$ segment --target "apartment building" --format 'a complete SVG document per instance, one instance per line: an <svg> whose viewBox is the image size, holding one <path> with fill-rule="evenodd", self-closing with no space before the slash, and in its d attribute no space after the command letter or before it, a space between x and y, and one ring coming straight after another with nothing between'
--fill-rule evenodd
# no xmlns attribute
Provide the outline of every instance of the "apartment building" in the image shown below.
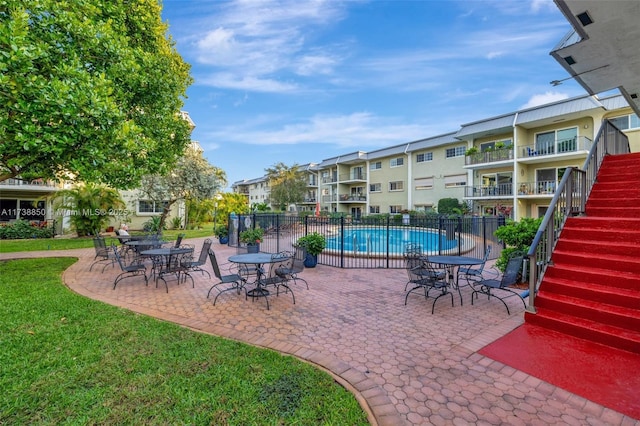
<svg viewBox="0 0 640 426"><path fill-rule="evenodd" d="M567 167L581 167L604 119L609 119L629 136L632 152L640 151L640 121L622 95L612 95L601 99L596 96L585 95L461 125L460 129L454 132L369 152L358 151L326 159L307 169L311 181L317 179L320 208L324 211L347 214L357 217L363 214L389 213L394 214L407 210L426 211L433 210L441 198L456 198L467 203L476 215L501 214L515 218L543 216ZM266 177L249 181L235 182L232 187L236 192L245 191L250 201L255 199L268 200L268 187ZM308 210L310 206L302 204L297 210Z"/></svg>

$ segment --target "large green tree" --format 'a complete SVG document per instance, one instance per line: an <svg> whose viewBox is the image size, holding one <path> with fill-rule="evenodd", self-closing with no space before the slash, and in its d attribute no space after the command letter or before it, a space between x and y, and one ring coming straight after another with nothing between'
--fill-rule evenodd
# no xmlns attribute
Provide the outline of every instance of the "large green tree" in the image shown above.
<svg viewBox="0 0 640 426"><path fill-rule="evenodd" d="M159 0L0 0L0 181L20 175L25 178L63 178L89 182L102 182L116 188L134 187L144 174L162 172L172 166L190 141L190 127L180 114L186 90L191 82L189 67L178 54L167 34L167 26L161 21Z"/></svg>
<svg viewBox="0 0 640 426"><path fill-rule="evenodd" d="M160 220L159 229L163 229L165 221L173 205L179 201L201 201L215 196L227 183L224 171L208 163L198 149L188 148L172 170L164 175L147 175L143 177L139 189L141 197L160 203L164 203L164 208Z"/></svg>
<svg viewBox="0 0 640 426"><path fill-rule="evenodd" d="M296 163L290 167L281 162L274 164L271 168L265 169L269 181L270 191L270 201L272 206L284 210L288 205L303 202L307 186L306 178L306 174Z"/></svg>

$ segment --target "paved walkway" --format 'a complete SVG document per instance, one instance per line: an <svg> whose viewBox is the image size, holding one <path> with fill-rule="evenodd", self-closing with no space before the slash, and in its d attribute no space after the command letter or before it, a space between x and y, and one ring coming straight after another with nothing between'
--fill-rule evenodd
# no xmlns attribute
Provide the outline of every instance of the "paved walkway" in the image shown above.
<svg viewBox="0 0 640 426"><path fill-rule="evenodd" d="M405 271L401 270L345 270L320 265L301 274L309 283L309 290L301 283L294 287L296 304L286 295L270 297L270 311L263 300L248 300L231 292L224 293L214 305L205 295L214 281L199 273L194 274L195 288L169 281L169 293L161 283L157 289L152 282L145 288L142 278L125 279L113 290L113 280L118 271L111 268L89 271L94 249L0 254L0 259L51 256L78 256L80 260L63 274L64 282L77 293L137 312L180 324L193 329L290 354L325 369L353 393L368 413L372 425L550 425L640 425L640 422L478 354L477 350L521 324L523 320L523 307L516 298L506 299L513 313L509 316L500 301L482 299L471 307L469 288L463 288L464 306L456 296L454 308L446 297L437 301L434 316L430 311L432 302L414 294L404 306ZM215 241L213 247L220 262L235 253L235 249L220 245ZM198 253L203 239L184 241L195 245Z"/></svg>

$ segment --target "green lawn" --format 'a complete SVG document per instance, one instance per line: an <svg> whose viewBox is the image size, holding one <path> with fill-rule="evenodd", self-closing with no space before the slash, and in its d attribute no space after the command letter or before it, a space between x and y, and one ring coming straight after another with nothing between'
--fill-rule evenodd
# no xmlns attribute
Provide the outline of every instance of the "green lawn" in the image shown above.
<svg viewBox="0 0 640 426"><path fill-rule="evenodd" d="M127 424L296 425L367 425L366 417L353 396L326 374L292 357L192 331L79 296L67 289L61 282L61 273L75 261L67 257L0 262L0 405L0 424Z"/></svg>
<svg viewBox="0 0 640 426"><path fill-rule="evenodd" d="M33 239L7 240L0 240L0 253L16 252L23 251L60 250L82 248L90 248L94 246L91 237L85 237L81 238L73 237L71 238ZM212 226L206 225L203 229L195 230L168 230L163 232L163 237L168 241L175 240L179 233L186 233L185 238L189 238L210 237L215 240L216 239L212 234ZM118 240L107 237L107 244L113 243L118 244Z"/></svg>

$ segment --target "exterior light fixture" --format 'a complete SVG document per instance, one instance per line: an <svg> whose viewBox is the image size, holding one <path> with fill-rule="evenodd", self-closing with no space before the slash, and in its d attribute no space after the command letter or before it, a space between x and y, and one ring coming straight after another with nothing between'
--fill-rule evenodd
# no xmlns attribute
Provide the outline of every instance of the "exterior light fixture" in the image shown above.
<svg viewBox="0 0 640 426"><path fill-rule="evenodd" d="M587 73L591 72L608 67L610 65L608 64L601 66L593 69L581 72L563 79L555 80L554 80L549 83L553 86L557 86L561 84L565 81Z"/></svg>

